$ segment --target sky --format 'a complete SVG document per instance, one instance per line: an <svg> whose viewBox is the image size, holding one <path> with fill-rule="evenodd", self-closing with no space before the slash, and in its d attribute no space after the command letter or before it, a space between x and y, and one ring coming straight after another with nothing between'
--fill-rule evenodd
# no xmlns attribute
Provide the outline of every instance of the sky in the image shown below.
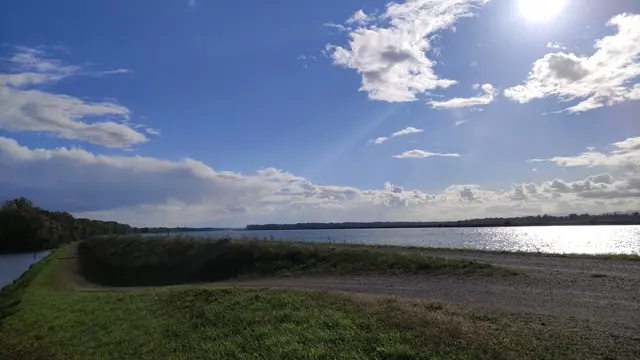
<svg viewBox="0 0 640 360"><path fill-rule="evenodd" d="M95 219L120 221L136 226L242 226L246 224L321 221L423 221L549 214L624 212L640 210L640 2L633 0L492 0L300 1L288 0L229 2L194 0L81 1L24 0L0 2L0 201L26 195L41 207Z"/></svg>

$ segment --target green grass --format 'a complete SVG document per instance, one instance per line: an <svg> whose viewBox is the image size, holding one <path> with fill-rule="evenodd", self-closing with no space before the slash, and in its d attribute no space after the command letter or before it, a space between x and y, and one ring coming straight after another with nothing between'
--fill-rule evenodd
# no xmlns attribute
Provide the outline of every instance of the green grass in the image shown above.
<svg viewBox="0 0 640 360"><path fill-rule="evenodd" d="M0 294L0 359L83 359L390 359L626 359L638 358L640 351L631 341L607 335L581 325L555 324L554 319L464 312L438 304L402 301L388 298L343 295L322 293L239 289L226 287L170 287L152 290L85 291L73 292L61 290L58 266L64 249L54 252Z"/></svg>
<svg viewBox="0 0 640 360"><path fill-rule="evenodd" d="M294 273L342 273L391 272L469 275L514 275L513 271L479 262L422 255L418 253L405 253L372 247L306 243L283 241L267 241L193 238L189 237L156 237L127 236L123 237L100 237L80 243L79 252L82 273L88 278L97 283L118 286L162 285L195 282L213 281L245 275L256 275Z"/></svg>

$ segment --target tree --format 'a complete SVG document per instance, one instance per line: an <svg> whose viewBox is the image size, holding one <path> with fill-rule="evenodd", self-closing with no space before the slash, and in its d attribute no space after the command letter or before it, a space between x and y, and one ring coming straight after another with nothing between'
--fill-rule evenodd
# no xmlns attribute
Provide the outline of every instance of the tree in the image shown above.
<svg viewBox="0 0 640 360"><path fill-rule="evenodd" d="M0 253L13 252L24 252L55 248L62 244L72 242L96 235L116 233L123 234L134 232L134 229L127 225L114 222L106 222L84 219L76 219L70 214L66 212L51 212L35 206L29 199L23 197L5 201L0 209Z"/></svg>
<svg viewBox="0 0 640 360"><path fill-rule="evenodd" d="M8 200L4 202L2 208L0 209L4 211L13 210L30 210L34 208L35 207L32 201L24 197L20 197L12 200Z"/></svg>

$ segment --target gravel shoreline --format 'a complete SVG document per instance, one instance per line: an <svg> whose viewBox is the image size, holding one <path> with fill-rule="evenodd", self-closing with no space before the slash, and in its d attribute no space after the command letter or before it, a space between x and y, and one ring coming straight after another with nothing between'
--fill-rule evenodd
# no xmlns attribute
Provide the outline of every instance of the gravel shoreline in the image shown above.
<svg viewBox="0 0 640 360"><path fill-rule="evenodd" d="M428 255L485 262L517 271L522 275L505 277L426 275L293 276L289 277L248 279L226 281L227 284L284 289L298 289L347 292L386 295L419 300L441 302L473 311L483 311L558 319L564 321L579 321L599 328L604 331L640 340L640 262L586 258L558 257L515 254L490 254L478 252L450 253L438 251Z"/></svg>

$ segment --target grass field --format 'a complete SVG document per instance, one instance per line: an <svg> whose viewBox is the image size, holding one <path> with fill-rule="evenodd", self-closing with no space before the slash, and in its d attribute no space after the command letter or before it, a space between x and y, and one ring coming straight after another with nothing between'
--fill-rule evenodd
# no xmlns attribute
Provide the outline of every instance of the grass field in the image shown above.
<svg viewBox="0 0 640 360"><path fill-rule="evenodd" d="M416 273L497 276L515 275L513 271L479 262L422 255L416 252L403 253L373 247L276 241L236 240L224 239L218 240L190 237L157 237L125 236L121 237L100 237L81 243L79 249L82 272L95 283L120 286L166 285L219 280L245 275L258 275L292 273L333 273L337 274L370 272L379 273Z"/></svg>
<svg viewBox="0 0 640 360"><path fill-rule="evenodd" d="M414 302L385 298L322 293L240 289L228 287L200 287L174 286L149 290L67 291L62 289L58 265L67 250L61 249L35 265L16 282L3 290L0 296L0 359L327 359L615 359L634 358L640 354L640 349L595 329L573 326L569 328L548 319L465 312L434 303Z"/></svg>

